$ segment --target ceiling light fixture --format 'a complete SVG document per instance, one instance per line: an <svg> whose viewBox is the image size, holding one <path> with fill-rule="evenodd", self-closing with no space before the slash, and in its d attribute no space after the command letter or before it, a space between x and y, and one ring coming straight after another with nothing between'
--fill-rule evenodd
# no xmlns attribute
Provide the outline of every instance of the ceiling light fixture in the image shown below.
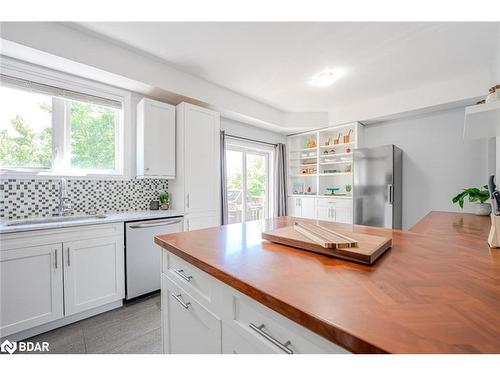
<svg viewBox="0 0 500 375"><path fill-rule="evenodd" d="M331 85L332 84L342 75L341 73L337 71L328 70L319 73L314 76L311 81L314 86L322 87L326 87Z"/></svg>

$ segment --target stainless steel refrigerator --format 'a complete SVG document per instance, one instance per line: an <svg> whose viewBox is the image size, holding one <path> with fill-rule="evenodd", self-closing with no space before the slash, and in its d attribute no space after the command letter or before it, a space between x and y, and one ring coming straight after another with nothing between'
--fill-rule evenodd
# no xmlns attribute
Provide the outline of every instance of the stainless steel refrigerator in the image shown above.
<svg viewBox="0 0 500 375"><path fill-rule="evenodd" d="M402 150L393 145L378 146L380 147L354 149L353 158L353 192L354 224L391 228L402 228Z"/></svg>

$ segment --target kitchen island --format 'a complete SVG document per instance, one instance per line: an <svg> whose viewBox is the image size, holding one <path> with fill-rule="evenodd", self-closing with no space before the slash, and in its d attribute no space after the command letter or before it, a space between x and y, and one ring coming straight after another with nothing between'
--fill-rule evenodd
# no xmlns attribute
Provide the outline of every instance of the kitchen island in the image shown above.
<svg viewBox="0 0 500 375"><path fill-rule="evenodd" d="M267 341L283 352L342 352L342 348L355 353L500 353L500 250L490 249L486 241L490 218L463 214L432 212L409 231L393 230L326 222L321 224L334 229L348 229L361 233L392 237L394 246L371 267L303 251L261 240L261 231L292 225L294 218L286 217L159 236L154 241L163 248L163 270L166 284L162 284L162 298L164 302L165 352L175 352L174 347L187 349L172 341L173 327L167 314L176 314L168 303L171 296L187 306L186 310L199 303L215 323L209 323L211 335L222 331L221 345L214 344L211 352L240 352L225 350L225 342L231 344L236 336L243 340L253 333L262 341ZM233 291L231 306L219 313L217 309L225 298L224 288ZM316 345L299 350L301 337L297 327L302 328L309 341ZM260 325L266 318L265 311L275 314L264 326ZM245 332L233 335L235 327L243 327ZM294 326L287 331L284 323L280 317ZM332 346L319 342L316 338L326 339ZM224 339L226 325L231 337ZM278 321L273 333L269 324ZM251 348L259 352L254 342ZM325 349L315 351L316 346ZM239 303L238 298L247 298ZM216 313L209 311L213 306Z"/></svg>

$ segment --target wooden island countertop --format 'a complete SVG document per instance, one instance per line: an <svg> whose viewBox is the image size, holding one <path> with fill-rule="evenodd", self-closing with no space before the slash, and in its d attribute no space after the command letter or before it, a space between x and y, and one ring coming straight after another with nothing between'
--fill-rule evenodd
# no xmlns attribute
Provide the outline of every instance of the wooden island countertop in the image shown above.
<svg viewBox="0 0 500 375"><path fill-rule="evenodd" d="M340 229L351 228L356 232L389 237L393 239L393 247L372 266L353 263L271 243L260 239L263 231L293 224L294 218L283 217L243 224L236 224L188 232L156 236L155 242L159 245L223 282L323 337L355 353L500 353L500 250L490 249L486 241L489 228L489 218L465 214L431 212L409 231L405 231L323 222L322 225Z"/></svg>

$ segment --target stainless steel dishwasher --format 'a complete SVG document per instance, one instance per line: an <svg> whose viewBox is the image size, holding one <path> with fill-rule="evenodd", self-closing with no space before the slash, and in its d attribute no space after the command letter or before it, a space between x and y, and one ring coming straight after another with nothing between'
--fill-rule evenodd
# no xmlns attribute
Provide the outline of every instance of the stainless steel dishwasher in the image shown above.
<svg viewBox="0 0 500 375"><path fill-rule="evenodd" d="M125 239L126 245L126 301L160 289L161 261L161 252L159 247L153 242L156 235L179 232L183 231L183 217L175 217L173 218L159 219L137 222L126 222L126 235Z"/></svg>

